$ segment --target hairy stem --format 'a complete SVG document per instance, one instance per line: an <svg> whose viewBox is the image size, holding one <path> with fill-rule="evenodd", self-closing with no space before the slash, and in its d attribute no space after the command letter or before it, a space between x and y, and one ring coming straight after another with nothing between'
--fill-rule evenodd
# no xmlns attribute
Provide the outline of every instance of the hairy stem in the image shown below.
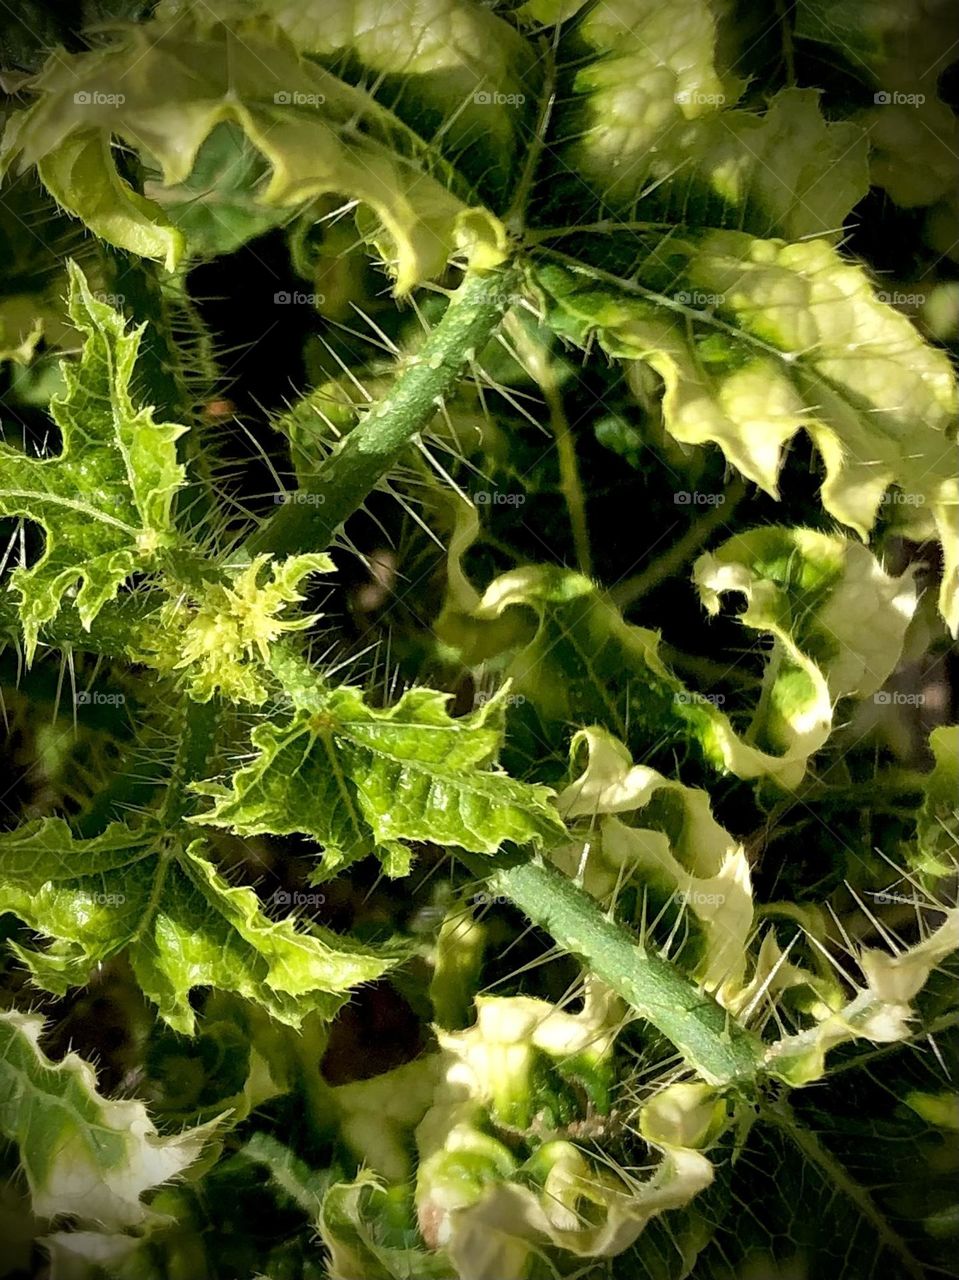
<svg viewBox="0 0 959 1280"><path fill-rule="evenodd" d="M47 648L62 650L75 649L108 657L129 660L131 637L144 620L148 611L142 595L132 594L105 605L89 629L84 628L75 610L65 609L43 627L38 651L42 653ZM20 644L22 635L19 611L10 597L0 600L0 641L7 638L15 644Z"/></svg>
<svg viewBox="0 0 959 1280"><path fill-rule="evenodd" d="M517 325L513 337L520 355L530 374L539 387L547 407L558 456L560 487L567 509L572 533L578 570L588 577L592 575L592 563L586 512L586 499L580 476L574 437L565 410L562 393L558 384L550 351L546 345L537 341Z"/></svg>
<svg viewBox="0 0 959 1280"><path fill-rule="evenodd" d="M493 868L480 856L458 854L473 874L487 882L495 894L507 896L533 923L547 930L561 948L581 958L591 971L620 995L632 1008L661 1032L706 1081L719 1085L753 1080L760 1070L761 1052L760 1043L709 995L698 988L669 961L646 949L629 931L608 917L593 899L558 870L537 858Z"/></svg>
<svg viewBox="0 0 959 1280"><path fill-rule="evenodd" d="M281 555L325 549L347 518L358 509L436 411L438 403L493 334L508 304L519 277L515 268L469 273L437 326L397 378L388 397L370 409L365 417L321 464L299 497L309 500L287 502L249 538L244 549L251 555L266 551Z"/></svg>
<svg viewBox="0 0 959 1280"><path fill-rule="evenodd" d="M215 745L221 710L219 700L214 698L205 703L194 703L184 694L182 701L182 727L180 740L161 814L161 824L169 828L184 816L192 798L188 790L189 784L200 780L209 774L208 761Z"/></svg>

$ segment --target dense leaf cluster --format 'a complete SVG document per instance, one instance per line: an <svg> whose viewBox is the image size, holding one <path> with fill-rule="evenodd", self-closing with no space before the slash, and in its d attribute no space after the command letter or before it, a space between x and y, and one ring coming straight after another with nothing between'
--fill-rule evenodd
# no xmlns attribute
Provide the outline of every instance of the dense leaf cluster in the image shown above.
<svg viewBox="0 0 959 1280"><path fill-rule="evenodd" d="M955 1135L957 761L952 645L959 623L954 153L959 146L944 4L818 0L772 10L720 0L91 0L79 7L24 4L2 27L0 519L4 526L0 675L11 766L0 847L0 1275L68 1280L426 1280L803 1280L946 1275L957 1229Z"/></svg>

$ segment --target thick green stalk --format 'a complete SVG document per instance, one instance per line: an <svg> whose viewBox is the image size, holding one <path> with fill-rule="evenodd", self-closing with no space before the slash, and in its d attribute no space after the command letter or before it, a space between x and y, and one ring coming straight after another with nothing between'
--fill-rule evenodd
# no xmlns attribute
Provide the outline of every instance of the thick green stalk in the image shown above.
<svg viewBox="0 0 959 1280"><path fill-rule="evenodd" d="M608 985L669 1040L706 1081L720 1086L755 1080L761 1066L761 1044L709 995L701 990L667 960L641 946L633 934L608 917L597 903L559 870L536 858L491 870L487 860L471 855L459 855L472 872L486 881L492 893L508 897L533 923L547 931L564 950L581 958L590 971Z"/></svg>
<svg viewBox="0 0 959 1280"><path fill-rule="evenodd" d="M280 555L324 550L347 518L357 510L435 413L439 403L494 332L508 304L519 277L516 269L469 273L438 324L432 330L418 353L409 359L386 398L374 406L319 467L314 477L252 535L245 548L251 556L264 551Z"/></svg>
<svg viewBox="0 0 959 1280"><path fill-rule="evenodd" d="M206 777L210 773L209 760L215 745L219 726L221 703L215 698L203 704L193 702L185 695L181 698L182 724L180 740L160 818L161 823L170 828L184 816L194 799L188 789L190 784Z"/></svg>

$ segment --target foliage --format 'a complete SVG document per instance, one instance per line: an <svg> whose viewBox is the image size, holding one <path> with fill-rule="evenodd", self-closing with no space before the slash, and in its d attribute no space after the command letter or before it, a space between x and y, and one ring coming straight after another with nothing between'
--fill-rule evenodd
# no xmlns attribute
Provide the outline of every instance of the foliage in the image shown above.
<svg viewBox="0 0 959 1280"><path fill-rule="evenodd" d="M29 5L3 16L0 227L8 273L0 297L0 514L4 527L0 676L10 761L0 848L0 1275L58 1280L413 1280L719 1280L946 1275L954 1254L958 909L948 902L955 883L959 757L951 644L959 627L959 505L952 169L957 129L940 4L821 0L768 13L718 0L157 0L92 0L79 8Z"/></svg>

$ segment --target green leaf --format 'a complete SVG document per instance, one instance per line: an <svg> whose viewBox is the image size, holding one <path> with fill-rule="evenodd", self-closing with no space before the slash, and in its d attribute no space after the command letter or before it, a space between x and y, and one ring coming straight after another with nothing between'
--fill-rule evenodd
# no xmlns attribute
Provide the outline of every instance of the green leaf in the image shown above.
<svg viewBox="0 0 959 1280"><path fill-rule="evenodd" d="M542 268L536 277L547 296L552 324L564 337L585 346L593 337L612 357L647 362L664 379L663 412L666 429L682 444L716 443L743 474L775 497L784 448L801 429L811 437L823 460L825 476L820 497L827 512L865 537L874 525L890 484L902 490L898 524L905 536L918 540L939 536L945 560L939 606L954 632L959 626L959 488L954 465L957 401L955 377L946 354L925 343L908 319L877 298L862 268L847 262L822 239L792 245L736 232L713 232L694 242L671 241L669 271L654 263L647 269L654 287L591 278L589 269Z"/></svg>
<svg viewBox="0 0 959 1280"><path fill-rule="evenodd" d="M226 827L240 835L305 833L324 848L323 877L375 851L390 875L406 874L410 861L408 842L427 841L479 853L495 853L505 841L540 844L562 834L564 828L550 805L548 788L518 782L491 766L502 741L504 704L501 698L460 719L449 716L447 695L426 689L411 689L389 710L369 707L358 689L310 690L298 697L293 714L280 724L262 724L252 732L257 759L234 775L228 787L204 783L194 788L216 800L212 810L191 820Z"/></svg>
<svg viewBox="0 0 959 1280"><path fill-rule="evenodd" d="M130 389L142 329L127 332L121 315L93 297L80 270L71 262L70 318L85 336L79 363L63 362L66 390L51 401L51 415L62 433L62 450L56 458L34 458L0 444L0 514L21 516L41 524L46 533L45 549L33 567L15 569L10 585L20 594L20 612L28 658L34 655L41 627L52 620L79 581L75 604L85 629L131 574L154 567L157 552L173 544L172 498L184 479L184 468L176 462L176 440L187 428L155 421L150 408L135 408Z"/></svg>
<svg viewBox="0 0 959 1280"><path fill-rule="evenodd" d="M795 10L796 37L824 45L844 60L847 70L864 83L866 108L856 112L853 120L867 131L870 145L869 167L871 184L883 189L889 198L904 209L926 208L925 237L938 252L955 259L959 253L954 232L959 205L955 180L955 158L959 144L959 123L947 92L941 97L937 90L955 57L951 29L952 10L948 0L906 0L900 5L870 3L866 0L811 0Z"/></svg>
<svg viewBox="0 0 959 1280"><path fill-rule="evenodd" d="M0 300L0 364L9 361L26 366L33 359L37 346L44 334L46 308L39 298L14 294Z"/></svg>
<svg viewBox="0 0 959 1280"><path fill-rule="evenodd" d="M573 88L585 98L588 127L575 152L581 172L605 184L607 197L619 203L633 198L649 177L662 178L688 153L690 134L699 120L714 114L739 97L744 83L717 65L717 24L714 6L706 0L681 0L668 9L650 0L619 0L617 4L590 7L576 33L590 50L591 60L578 74Z"/></svg>
<svg viewBox="0 0 959 1280"><path fill-rule="evenodd" d="M412 1229L408 1230L406 1241L392 1239L398 1232L389 1230L389 1219L396 1215L397 1188L390 1189L368 1171L363 1171L352 1183L335 1183L325 1194L317 1226L322 1240L330 1255L330 1280L354 1280L361 1275L364 1280L456 1280L457 1272L442 1256L424 1250Z"/></svg>
<svg viewBox="0 0 959 1280"><path fill-rule="evenodd" d="M136 191L119 175L111 150L109 133L80 129L63 138L62 142L37 161L37 171L48 191L63 208L81 218L98 238L137 255L161 260L171 272L182 256L185 244L182 234L167 222L158 208Z"/></svg>
<svg viewBox="0 0 959 1280"><path fill-rule="evenodd" d="M264 1006L276 1019L296 1027L311 1009L331 1018L351 986L378 978L394 963L388 955L376 954L317 926L302 931L291 917L274 922L264 917L252 889L228 886L204 855L200 840L184 848L175 837L146 825L135 831L118 822L94 839L77 839L61 819L46 819L0 837L0 867L4 907L52 942L43 950L12 944L40 986L59 995L87 981L93 968L124 951L143 990L171 1028L192 1035L195 1020L188 996L195 987L208 986L238 993Z"/></svg>
<svg viewBox="0 0 959 1280"><path fill-rule="evenodd" d="M638 1128L649 1145L663 1155L647 1180L624 1174L613 1161L590 1161L588 1149L565 1138L565 1129L573 1130L583 1094L596 1101L589 1084L601 1081L609 1065L616 1035L622 1028L621 1009L607 989L598 984L587 990L583 1011L575 1015L530 997L480 997L475 1025L460 1033L440 1033L443 1068L432 1106L415 1132L420 1161L417 1171L416 1202L421 1231L429 1243L446 1251L460 1280L530 1274L532 1259L545 1248L580 1258L614 1256L630 1246L662 1211L680 1209L712 1183L714 1172L710 1161L698 1148L723 1126L725 1107L704 1082L675 1084L638 1110ZM578 1087L565 1098L563 1071Z"/></svg>
<svg viewBox="0 0 959 1280"><path fill-rule="evenodd" d="M192 171L182 182L166 186L160 174L145 177L144 192L181 233L192 256L208 258L231 253L255 237L290 220L295 211L265 204L261 196L269 180L269 165L236 123L224 122L214 127L199 149Z"/></svg>
<svg viewBox="0 0 959 1280"><path fill-rule="evenodd" d="M959 848L959 725L941 725L933 730L929 737L929 745L934 757L934 767L922 777L923 802L918 819L917 838L921 859L916 869L932 876L950 875L955 863L956 852Z"/></svg>
<svg viewBox="0 0 959 1280"><path fill-rule="evenodd" d="M329 1175L319 1174L310 1167L288 1147L268 1133L259 1130L238 1149L237 1157L263 1167L267 1171L270 1181L284 1195L294 1202L299 1208L313 1216L318 1210L322 1191L328 1183Z"/></svg>
<svg viewBox="0 0 959 1280"><path fill-rule="evenodd" d="M74 1053L57 1063L50 1062L39 1045L44 1019L11 1011L0 1014L0 1134L16 1143L31 1194L34 1212L40 1217L71 1215L112 1228L145 1225L150 1215L141 1201L142 1194L177 1175L195 1161L211 1131L211 1125L189 1130L177 1136L160 1138L141 1101L110 1101L97 1092L93 1068Z"/></svg>
<svg viewBox="0 0 959 1280"><path fill-rule="evenodd" d="M554 744L564 753L563 728L602 724L618 737L642 743L706 739L711 707L683 698L683 685L668 671L658 654L659 633L627 623L598 587L581 574L552 565L531 565L499 576L480 597L463 575L459 559L469 540L461 529L451 542L448 603L435 627L441 639L471 667L495 658L509 682L521 718L530 706L540 721L535 740Z"/></svg>
<svg viewBox="0 0 959 1280"><path fill-rule="evenodd" d="M864 1055L863 1065L843 1070L812 1088L793 1091L788 1101L762 1106L728 1172L732 1199L724 1214L707 1202L714 1238L700 1255L694 1272L698 1280L732 1280L735 1276L782 1280L799 1275L840 1277L844 1280L882 1280L890 1276L920 1280L954 1270L955 1236L935 1229L954 1217L959 1152L953 1135L941 1133L906 1101L915 1089L940 1090L952 1086L949 1066L955 1059L956 1037L954 1028L935 1037L940 1054L893 1048ZM748 1213L734 1211L735 1204L748 1203Z"/></svg>
<svg viewBox="0 0 959 1280"><path fill-rule="evenodd" d="M659 633L630 624L594 584L580 574L544 564L511 571L492 581L481 599L465 578L460 562L476 518L461 526L450 548L450 597L436 630L470 665L497 656L516 693L536 709L541 739L555 741L563 725L577 729L598 724L626 743L633 754L649 756L650 746L697 743L706 762L744 778L770 776L789 789L801 782L809 757L826 743L832 728L834 702L841 696L867 696L884 683L898 659L916 598L911 572L897 578L887 576L869 551L849 539L774 527L738 536L698 565L697 581L705 603L715 613L719 591L742 590L755 601L740 621L775 638L765 671L763 691L746 734L739 735L724 707L725 695L690 690L668 669L659 653ZM858 629L849 610L872 610L868 631ZM535 613L534 626L507 615L520 606Z"/></svg>
<svg viewBox="0 0 959 1280"><path fill-rule="evenodd" d="M501 16L471 0L432 0L414 5L396 3L373 10L355 0L212 0L165 0L157 9L162 18L187 14L203 28L219 20L232 25L255 13L269 19L286 35L297 50L319 60L355 82L370 86L370 92L425 138L429 139L472 175L482 175L483 184L503 193L522 149L524 106L532 107L529 79L537 61L534 50Z"/></svg>
<svg viewBox="0 0 959 1280"><path fill-rule="evenodd" d="M897 666L916 605L916 590L911 570L898 577L887 575L869 549L853 541L803 529L770 526L737 534L696 562L693 577L708 612L718 614L722 594L742 593L748 606L737 618L743 625L775 637L766 670L760 704L750 732L757 741L788 752L801 721L830 722L833 703L842 696L869 697L882 687Z"/></svg>
<svg viewBox="0 0 959 1280"><path fill-rule="evenodd" d="M794 240L809 235L838 237L847 214L868 190L866 133L854 122L827 123L820 112L817 90L789 88L776 95L763 115L735 108L746 84L727 66L724 47L737 39L724 31L726 6L706 0L681 0L666 7L656 0L619 0L614 4L592 5L575 33L575 41L585 43L592 57L575 76L573 111L582 116L576 143L563 154L600 192L607 207L641 217L654 207L682 224L745 227L761 235L780 234Z"/></svg>
<svg viewBox="0 0 959 1280"><path fill-rule="evenodd" d="M332 1090L331 1099L337 1111L342 1139L366 1168L395 1185L411 1180L414 1162L412 1134L430 1106L439 1080L441 1063L438 1054L426 1054L382 1074L339 1086ZM472 991L469 1008L472 1013Z"/></svg>
<svg viewBox="0 0 959 1280"><path fill-rule="evenodd" d="M109 242L175 265L180 248L161 204L132 193L118 175L110 141L116 137L135 150L146 167L160 172L166 188L189 182L204 143L220 123L235 123L268 164L271 176L260 197L268 209L293 211L326 192L368 205L375 224L366 231L393 264L399 294L439 272L455 251L470 251L478 265L494 265L505 257L505 233L496 219L449 189L456 179L417 136L367 93L303 58L275 28L261 21L197 30L177 20L140 24L97 51L52 57L34 85L38 97L34 105L11 119L2 149L5 164L18 156L21 169L35 164L54 174L57 198Z"/></svg>

